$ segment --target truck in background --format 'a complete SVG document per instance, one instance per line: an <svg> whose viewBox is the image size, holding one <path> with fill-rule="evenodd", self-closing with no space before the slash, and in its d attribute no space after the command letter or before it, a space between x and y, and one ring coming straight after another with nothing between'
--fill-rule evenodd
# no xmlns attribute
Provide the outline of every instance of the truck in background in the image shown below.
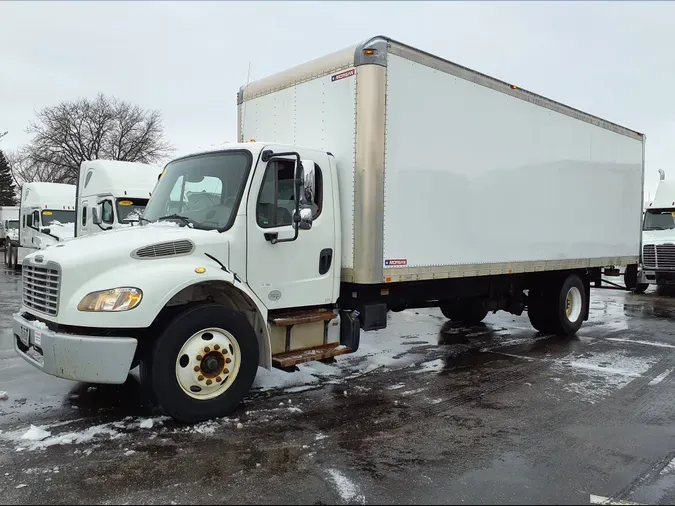
<svg viewBox="0 0 675 506"><path fill-rule="evenodd" d="M83 161L79 170L77 187L75 236L80 237L116 228L132 226L138 223L161 173L162 167L142 163L107 160Z"/></svg>
<svg viewBox="0 0 675 506"><path fill-rule="evenodd" d="M259 367L289 369L302 362L326 359L358 350L362 331L386 328L388 311L437 306L448 319L467 324L479 323L491 312L502 310L517 315L527 311L533 327L543 333L573 335L589 316L590 287L605 267L638 264L645 138L641 134L384 37L377 37L240 88L238 96L238 142L179 157L167 164L146 208L141 225L72 241L25 258L22 307L12 320L16 353L45 372L66 379L100 383L124 383L130 369L140 364L141 381L155 403L168 415L188 423L223 416L236 408L251 386ZM38 291L50 304L38 306L27 296ZM36 274L53 282L46 288L32 282Z"/></svg>
<svg viewBox="0 0 675 506"><path fill-rule="evenodd" d="M660 291L675 287L675 181L666 179L665 171L659 169L660 177L654 198L648 205L644 213L642 232L642 246L640 266L634 293L644 293L650 284L656 285Z"/></svg>
<svg viewBox="0 0 675 506"><path fill-rule="evenodd" d="M18 242L9 244L5 252L5 263L7 267L14 268L20 267L25 257L33 252L74 237L75 213L75 185L44 182L31 182L23 184L21 191L19 223L20 227Z"/></svg>
<svg viewBox="0 0 675 506"><path fill-rule="evenodd" d="M18 230L19 208L18 206L0 206L0 247L4 247L6 243L12 239L16 240L18 237Z"/></svg>

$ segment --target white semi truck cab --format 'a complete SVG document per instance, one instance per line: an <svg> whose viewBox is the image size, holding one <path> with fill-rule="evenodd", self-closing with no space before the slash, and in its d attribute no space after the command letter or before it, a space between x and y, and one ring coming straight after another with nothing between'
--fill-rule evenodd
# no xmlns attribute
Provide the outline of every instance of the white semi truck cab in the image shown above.
<svg viewBox="0 0 675 506"><path fill-rule="evenodd" d="M666 173L661 169L660 178L654 199L646 207L643 219L642 236L641 267L638 276L638 283L634 291L638 293L644 292L650 284L661 286L675 286L675 181L666 179Z"/></svg>
<svg viewBox="0 0 675 506"><path fill-rule="evenodd" d="M358 350L362 332L387 328L387 312L434 306L459 325L477 325L491 312L527 313L537 332L572 336L589 316L590 285L605 266L638 263L645 136L380 36L243 87L238 94L238 142L175 158L166 165L138 225L75 239L29 255L24 262L23 305L12 321L16 353L45 372L66 379L97 383L124 383L131 368L139 364L141 381L157 405L170 416L189 423L225 415L234 410L251 387L259 366L288 370L305 361L328 359ZM619 202L603 189L610 178L628 199Z"/></svg>
<svg viewBox="0 0 675 506"><path fill-rule="evenodd" d="M5 254L5 262L7 266L15 268L20 267L26 255L74 237L75 213L75 196L76 190L74 185L44 182L30 182L22 185L20 207L18 243L11 243Z"/></svg>
<svg viewBox="0 0 675 506"><path fill-rule="evenodd" d="M75 234L78 237L122 227L128 227L138 223L151 196L162 170L159 166L142 163L110 160L82 161L78 176Z"/></svg>
<svg viewBox="0 0 675 506"><path fill-rule="evenodd" d="M18 240L18 230L19 208L18 206L0 206L0 247L4 247L6 243Z"/></svg>

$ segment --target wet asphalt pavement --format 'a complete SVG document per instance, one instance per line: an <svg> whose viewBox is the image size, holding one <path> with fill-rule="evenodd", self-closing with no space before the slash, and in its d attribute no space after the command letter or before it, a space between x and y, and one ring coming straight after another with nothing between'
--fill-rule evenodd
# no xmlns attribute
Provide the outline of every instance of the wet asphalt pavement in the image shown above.
<svg viewBox="0 0 675 506"><path fill-rule="evenodd" d="M651 291L641 297L615 290L593 290L591 318L574 339L536 335L526 316L490 315L483 326L459 327L447 323L435 309L391 314L388 329L362 334L362 347L357 354L339 358L335 365L314 364L294 373L260 373L254 393L232 417L194 426L182 426L160 416L144 401L134 374L123 386L91 386L46 377L14 355L10 330L11 314L18 309L20 276L0 269L0 389L10 397L0 403L0 503L19 504L52 503L154 504L209 503L288 503L311 504L528 503L589 504L592 495L644 504L673 504L675 494L675 298L660 297ZM23 438L32 426L44 431L40 437Z"/></svg>

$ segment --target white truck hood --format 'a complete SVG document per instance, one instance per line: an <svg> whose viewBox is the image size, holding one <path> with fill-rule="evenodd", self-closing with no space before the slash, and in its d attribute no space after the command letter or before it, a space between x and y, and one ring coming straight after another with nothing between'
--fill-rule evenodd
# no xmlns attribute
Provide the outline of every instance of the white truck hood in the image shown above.
<svg viewBox="0 0 675 506"><path fill-rule="evenodd" d="M188 239L195 243L195 251L191 254L209 253L227 266L228 261L229 245L217 231L210 231L198 230L187 227L180 227L176 224L171 222L162 222L141 226L118 228L99 234L69 239L27 256L31 259L38 255L43 255L43 262L55 261L64 269L81 267L85 264L96 263L102 271L106 266L115 267L128 261L138 261L131 258L130 253L138 248L166 242Z"/></svg>
<svg viewBox="0 0 675 506"><path fill-rule="evenodd" d="M642 239L643 245L655 245L669 243L675 243L675 228L670 230L648 230L642 232Z"/></svg>

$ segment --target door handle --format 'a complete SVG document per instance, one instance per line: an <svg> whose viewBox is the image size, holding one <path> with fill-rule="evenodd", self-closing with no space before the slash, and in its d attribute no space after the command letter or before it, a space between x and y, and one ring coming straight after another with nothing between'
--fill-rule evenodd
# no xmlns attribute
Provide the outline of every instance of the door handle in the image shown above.
<svg viewBox="0 0 675 506"><path fill-rule="evenodd" d="M322 275L327 273L330 269L332 261L332 252L333 252L332 248L327 248L320 251L319 262L319 274Z"/></svg>

